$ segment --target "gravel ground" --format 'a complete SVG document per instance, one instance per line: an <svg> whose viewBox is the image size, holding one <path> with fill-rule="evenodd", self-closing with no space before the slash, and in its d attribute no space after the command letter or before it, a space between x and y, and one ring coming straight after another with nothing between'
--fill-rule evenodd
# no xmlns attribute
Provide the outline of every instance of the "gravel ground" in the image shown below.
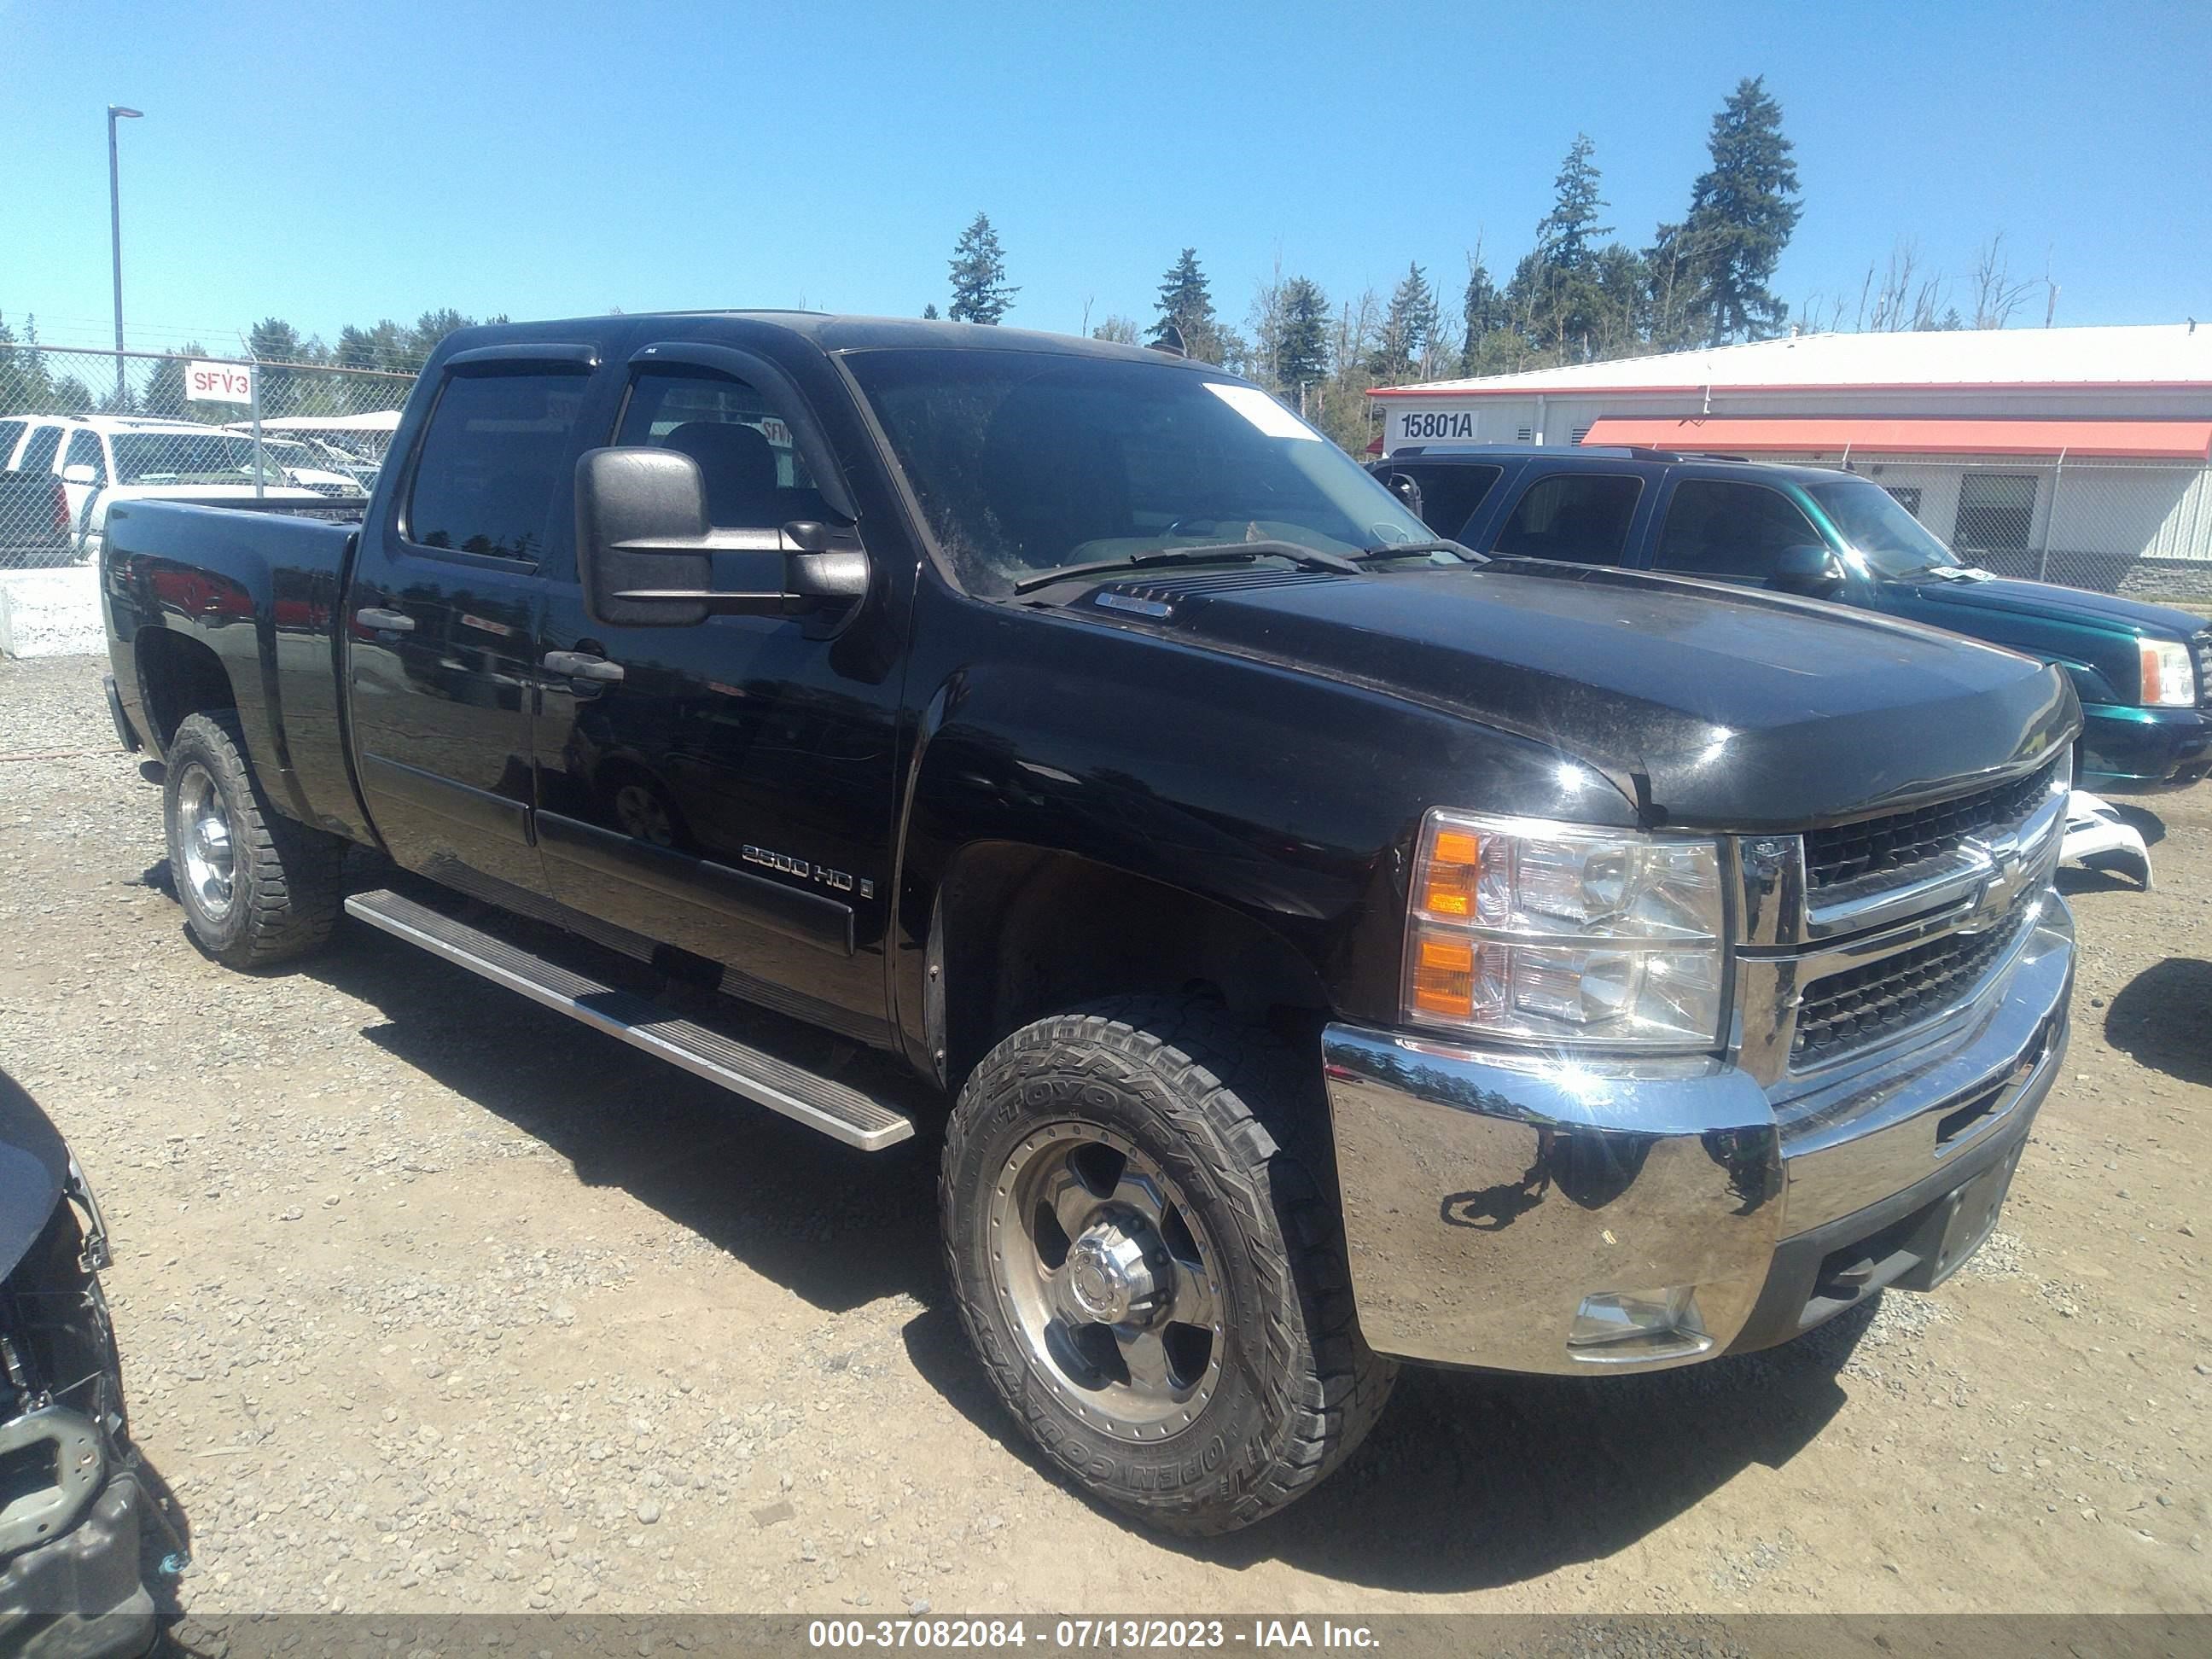
<svg viewBox="0 0 2212 1659"><path fill-rule="evenodd" d="M1158 1540L1081 1501L1043 1474L988 1395L945 1300L933 1235L931 1146L855 1155L355 924L303 971L251 977L217 969L191 947L167 885L156 795L112 742L94 659L0 663L0 1062L45 1103L86 1164L115 1232L114 1301L137 1433L189 1534L190 1565L163 1583L170 1604L209 1617L264 1611L1134 1611L1862 1612L2212 1609L2205 1225L2212 1130L2212 787L2156 803L2158 890L2087 873L2066 878L2084 939L2075 1045L1992 1243L1934 1297L1895 1294L1787 1349L1672 1374L1585 1382L1410 1373L1369 1444L1317 1496L1250 1533L1202 1545Z"/></svg>

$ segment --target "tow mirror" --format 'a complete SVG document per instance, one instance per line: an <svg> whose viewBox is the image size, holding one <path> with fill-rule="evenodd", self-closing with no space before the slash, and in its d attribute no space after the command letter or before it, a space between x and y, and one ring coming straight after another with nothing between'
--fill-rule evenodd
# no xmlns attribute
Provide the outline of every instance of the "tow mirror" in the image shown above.
<svg viewBox="0 0 2212 1659"><path fill-rule="evenodd" d="M803 520L776 529L715 529L709 523L704 479L696 461L678 451L646 446L593 449L579 459L576 478L577 553L586 609L592 620L607 626L690 627L714 614L795 615L853 606L867 592L870 566L849 527ZM751 578L714 586L716 555L752 556L724 561Z"/></svg>
<svg viewBox="0 0 2212 1659"><path fill-rule="evenodd" d="M1423 507L1424 502L1423 493L1418 483L1411 475L1394 471L1385 478L1386 487L1418 518L1424 518Z"/></svg>
<svg viewBox="0 0 2212 1659"><path fill-rule="evenodd" d="M1832 550L1820 544L1802 544L1784 549L1778 556L1767 586L1774 590L1815 598L1827 598L1844 588L1846 578L1841 562Z"/></svg>
<svg viewBox="0 0 2212 1659"><path fill-rule="evenodd" d="M76 485L93 485L96 481L96 471L90 464L78 463L64 466L61 476L65 483Z"/></svg>

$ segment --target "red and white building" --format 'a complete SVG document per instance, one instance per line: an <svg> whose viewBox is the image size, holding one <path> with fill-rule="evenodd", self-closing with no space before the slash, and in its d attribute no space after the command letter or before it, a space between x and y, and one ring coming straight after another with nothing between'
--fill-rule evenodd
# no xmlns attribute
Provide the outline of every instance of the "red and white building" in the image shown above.
<svg viewBox="0 0 2212 1659"><path fill-rule="evenodd" d="M1384 415L1383 453L1492 444L1629 445L1845 466L1881 481L1939 536L1986 564L2064 580L2170 592L2212 591L2212 323L2165 325L1815 335L1489 377L1376 389L1371 395Z"/></svg>

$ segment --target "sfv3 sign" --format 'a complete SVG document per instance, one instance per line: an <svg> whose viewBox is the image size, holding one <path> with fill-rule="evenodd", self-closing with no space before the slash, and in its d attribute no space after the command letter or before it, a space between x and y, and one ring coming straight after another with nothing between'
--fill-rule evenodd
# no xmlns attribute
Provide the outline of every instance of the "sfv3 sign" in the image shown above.
<svg viewBox="0 0 2212 1659"><path fill-rule="evenodd" d="M246 404L252 401L252 367L211 362L193 362L186 369L186 398L191 401L221 402Z"/></svg>

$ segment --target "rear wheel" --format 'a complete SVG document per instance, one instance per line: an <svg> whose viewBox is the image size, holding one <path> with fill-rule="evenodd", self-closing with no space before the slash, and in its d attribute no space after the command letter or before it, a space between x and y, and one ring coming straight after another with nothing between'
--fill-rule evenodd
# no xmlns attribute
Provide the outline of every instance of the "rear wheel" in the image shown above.
<svg viewBox="0 0 2212 1659"><path fill-rule="evenodd" d="M172 874L191 933L210 954L230 967L248 968L270 965L313 949L329 938L342 902L343 840L299 823L270 807L245 756L241 729L234 712L222 710L192 714L181 722L167 750L164 817Z"/></svg>
<svg viewBox="0 0 2212 1659"><path fill-rule="evenodd" d="M1310 1174L1260 1115L1266 1111L1286 1133L1300 1086L1313 1087L1281 1044L1202 1004L1134 998L1036 1022L1001 1042L968 1079L948 1128L940 1194L950 1268L963 1322L1000 1395L1038 1443L1089 1490L1159 1526L1188 1533L1221 1533L1251 1523L1310 1490L1358 1443L1379 1414L1395 1370L1359 1340L1335 1222Z"/></svg>

